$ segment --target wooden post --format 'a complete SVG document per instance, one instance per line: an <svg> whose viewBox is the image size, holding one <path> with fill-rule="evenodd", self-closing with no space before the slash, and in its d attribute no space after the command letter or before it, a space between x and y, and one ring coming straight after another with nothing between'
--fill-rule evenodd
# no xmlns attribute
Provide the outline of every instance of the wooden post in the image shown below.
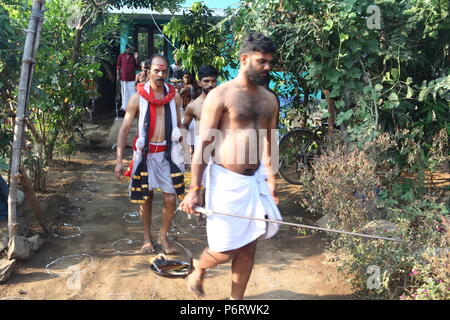
<svg viewBox="0 0 450 320"><path fill-rule="evenodd" d="M14 139L12 147L11 164L11 177L8 201L8 225L9 237L11 238L17 234L17 219L16 215L17 199L17 187L20 174L19 169L21 158L22 139L28 93L30 88L34 64L40 37L38 34L41 29L40 25L42 24L45 0L34 0L33 3L28 27L26 31L27 33L23 54L18 96L18 102L14 132Z"/></svg>
<svg viewBox="0 0 450 320"><path fill-rule="evenodd" d="M329 112L328 121L328 131L329 135L332 135L334 133L335 127L335 118L336 114L335 103L335 99L329 97L330 91L326 89L323 90L323 92L327 101L328 107L328 114Z"/></svg>

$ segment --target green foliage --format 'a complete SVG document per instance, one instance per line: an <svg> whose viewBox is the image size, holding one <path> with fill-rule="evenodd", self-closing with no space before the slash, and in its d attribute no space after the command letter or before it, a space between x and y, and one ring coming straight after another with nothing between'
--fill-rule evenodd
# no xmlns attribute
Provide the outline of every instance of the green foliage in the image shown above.
<svg viewBox="0 0 450 320"><path fill-rule="evenodd" d="M5 171L9 170L9 166L6 162L5 159L1 158L0 159L0 171Z"/></svg>
<svg viewBox="0 0 450 320"><path fill-rule="evenodd" d="M389 197L382 200L388 214L386 219L396 225L396 231L384 235L399 237L406 241L402 243L378 240L369 241L354 237L340 236L332 241L331 248L340 252L343 257L339 269L349 275L355 288L358 292L366 297L397 299L449 299L449 293L446 289L450 284L450 275L448 271L448 263L450 263L450 256L448 251L450 226L448 219L449 209L444 199L415 199L403 205ZM367 283L368 278L367 269L370 265L378 266L381 271L378 288L368 288Z"/></svg>
<svg viewBox="0 0 450 320"><path fill-rule="evenodd" d="M373 13L368 11L369 3L363 0L348 1L332 0L300 0L284 1L246 0L240 2L240 7L229 16L226 32L233 34L235 41L231 50L235 52L241 38L250 31L259 31L271 36L278 46L275 70L283 72L281 76L287 88L280 91L281 95L288 96L299 102L305 93L329 90L329 98L336 99L337 123L346 126L352 136L357 137L363 134L371 140L381 131L395 132L405 128L412 129L418 127L426 134L423 138L424 143L442 128L448 128L449 111L448 78L449 66L448 62L450 35L449 2L444 0L405 0L399 1L379 0L374 3L381 9L381 29L369 28ZM304 113L308 109L298 103L289 105Z"/></svg>
<svg viewBox="0 0 450 320"><path fill-rule="evenodd" d="M346 134L331 136L322 153L313 163L314 173L308 172L301 178L305 188L302 194L302 203L311 212L321 212L328 216L327 223L329 227L385 236L401 238L406 241L400 243L391 241L371 240L344 235L329 235L331 239L329 249L336 252L340 258L339 270L347 274L358 293L365 297L389 299L449 299L448 288L450 284L450 276L448 269L450 254L448 247L450 242L449 203L446 193L435 189L427 177L431 177L434 170L442 170L442 165L448 165L449 157L447 132L443 129L434 136L427 157L421 154L422 147L413 140L417 135L407 132L403 132L393 135L387 133L379 134L374 140L359 147L345 140ZM380 271L379 285L374 288L368 286L369 266L377 266ZM402 166L410 169L408 178L399 175L399 164L402 160L406 162ZM368 138L360 137L364 142Z"/></svg>
<svg viewBox="0 0 450 320"><path fill-rule="evenodd" d="M361 150L348 144L342 136L334 135L326 145L319 158L312 163L313 171L308 171L299 178L306 189L302 192L302 203L310 212L326 214L333 223L334 227L349 229L357 227L367 221L369 212L372 206L368 205L376 200L376 188L380 186L381 180L375 171L378 167L374 158L367 155L366 150Z"/></svg>
<svg viewBox="0 0 450 320"><path fill-rule="evenodd" d="M335 135L328 142L324 153L313 162L314 174L306 173L302 179L305 188L302 194L302 203L311 212L321 212L328 215L328 227L342 229L403 239L402 243L379 240L370 240L345 235L331 236L329 249L337 252L340 259L339 270L347 274L356 290L364 297L398 299L449 299L448 288L450 284L450 274L448 273L450 232L448 197L445 193L431 188L425 174L430 178L433 170L439 169L449 161L448 151L442 146L449 140L445 130L441 130L433 139L428 158L420 154L421 147L412 139L415 135L406 132L392 136L387 133L378 135L375 139L359 148L354 143L350 145ZM374 288L368 287L368 266L377 266L380 270L379 286ZM399 158L405 161L404 167L410 168L412 176L406 178L399 175L398 164ZM368 227L373 223L379 227Z"/></svg>
<svg viewBox="0 0 450 320"><path fill-rule="evenodd" d="M45 160L52 160L54 150L60 151L64 155L69 156L75 152L75 136L81 134L82 128L82 116L89 99L89 86L94 79L102 76L101 65L109 60L109 47L117 40L109 35L118 27L118 17L100 16L83 31L81 46L81 55L77 61L72 60L75 37L77 30L71 27L68 21L73 18L75 4L71 1L61 0L54 0L49 3L43 28L41 43L36 65L33 90L30 101L31 117L36 124L37 129L44 142ZM58 30L58 37L55 37L53 30Z"/></svg>
<svg viewBox="0 0 450 320"><path fill-rule="evenodd" d="M174 12L180 8L180 5L185 1L181 0L108 0L107 2L111 5L117 8L122 8L120 7L127 6L133 8L150 8L156 11L162 11L167 8L170 12Z"/></svg>
<svg viewBox="0 0 450 320"><path fill-rule="evenodd" d="M4 105L10 105L15 96L14 92L20 72L23 42L25 38L23 31L21 29L22 27L17 19L18 12L24 8L25 4L21 3L19 4L14 1L3 1L0 4L0 26L2 31L2 35L0 38L0 102Z"/></svg>
<svg viewBox="0 0 450 320"><path fill-rule="evenodd" d="M182 61L184 67L195 75L201 65L213 65L223 76L227 77L227 72L223 69L226 65L226 60L222 55L224 52L226 41L226 37L216 30L214 26L217 22L217 18L212 17L212 11L206 5L201 2L195 2L190 9L188 13L181 18L172 18L169 23L164 26L163 31L172 41L176 41L180 47L174 51L175 56Z"/></svg>

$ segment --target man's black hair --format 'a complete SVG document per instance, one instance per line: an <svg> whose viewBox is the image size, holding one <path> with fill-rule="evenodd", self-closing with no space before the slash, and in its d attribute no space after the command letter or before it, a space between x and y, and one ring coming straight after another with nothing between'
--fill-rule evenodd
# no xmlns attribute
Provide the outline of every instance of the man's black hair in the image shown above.
<svg viewBox="0 0 450 320"><path fill-rule="evenodd" d="M154 54L147 60L146 61L146 62L149 68L150 68L151 65L153 60L154 59L158 57L164 59L164 60L166 63L167 67L169 67L170 66L168 58L162 55L158 54Z"/></svg>
<svg viewBox="0 0 450 320"><path fill-rule="evenodd" d="M218 76L218 70L213 67L209 65L204 65L200 67L198 71L198 79L201 80L205 77L213 77L217 78Z"/></svg>
<svg viewBox="0 0 450 320"><path fill-rule="evenodd" d="M242 40L240 45L239 56L242 54L251 52L255 51L263 53L275 53L276 47L273 41L262 33L255 32L251 32Z"/></svg>

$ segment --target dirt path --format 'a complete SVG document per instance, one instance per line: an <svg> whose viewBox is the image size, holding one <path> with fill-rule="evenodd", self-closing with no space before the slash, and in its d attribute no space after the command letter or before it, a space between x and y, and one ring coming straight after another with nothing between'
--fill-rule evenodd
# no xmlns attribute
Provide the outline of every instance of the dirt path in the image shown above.
<svg viewBox="0 0 450 320"><path fill-rule="evenodd" d="M155 255L131 254L122 254L118 252L133 253L141 247L143 234L141 222L131 223L124 220L124 214L137 211L137 206L129 203L127 199L127 184L115 180L113 176L114 152L109 148L88 147L84 149L68 163L61 163L49 172L48 191L41 199L48 221L70 224L81 228L81 236L66 239L50 237L31 260L18 263L15 273L7 283L0 286L0 299L19 297L23 299L130 299L134 300L169 299L194 299L186 289L184 279L171 279L159 277L151 271L149 260ZM339 274L323 253L323 244L319 236L302 236L292 228L282 227L279 233L271 239L259 242L254 269L246 293L246 299L274 299L291 300L314 299L353 299L352 291L346 279ZM183 244L192 251L194 258L198 258L206 244L205 229L193 227L194 221L186 219L185 214L177 213L174 222L173 232ZM230 290L230 264L225 264L208 271L205 286L208 299L228 299ZM296 201L299 188L280 181L280 210L285 221L296 222L295 216L303 216L303 222L308 223L308 215L300 211ZM152 235L156 240L161 218L161 193L155 193L154 217L152 227ZM59 257L83 254L77 269L67 268L74 258L66 258L61 263L48 266L48 270L54 273L72 273L57 276L48 272L45 267ZM67 224L60 229L66 228L66 236L75 235ZM100 134L100 138L108 136L107 126ZM186 255L170 256L186 261ZM130 248L125 241L120 239L134 240ZM40 230L36 223L34 230Z"/></svg>

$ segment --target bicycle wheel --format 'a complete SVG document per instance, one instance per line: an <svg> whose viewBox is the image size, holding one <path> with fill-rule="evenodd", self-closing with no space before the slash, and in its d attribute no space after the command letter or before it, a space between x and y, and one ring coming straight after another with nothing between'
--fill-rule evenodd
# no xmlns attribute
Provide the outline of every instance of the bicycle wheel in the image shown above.
<svg viewBox="0 0 450 320"><path fill-rule="evenodd" d="M288 133L280 139L279 150L279 163L280 161L279 174L283 179L292 184L300 185L301 183L299 179L304 173L312 169L311 163L314 158L320 155L321 147L321 141L319 137L313 133L305 130L298 129Z"/></svg>

